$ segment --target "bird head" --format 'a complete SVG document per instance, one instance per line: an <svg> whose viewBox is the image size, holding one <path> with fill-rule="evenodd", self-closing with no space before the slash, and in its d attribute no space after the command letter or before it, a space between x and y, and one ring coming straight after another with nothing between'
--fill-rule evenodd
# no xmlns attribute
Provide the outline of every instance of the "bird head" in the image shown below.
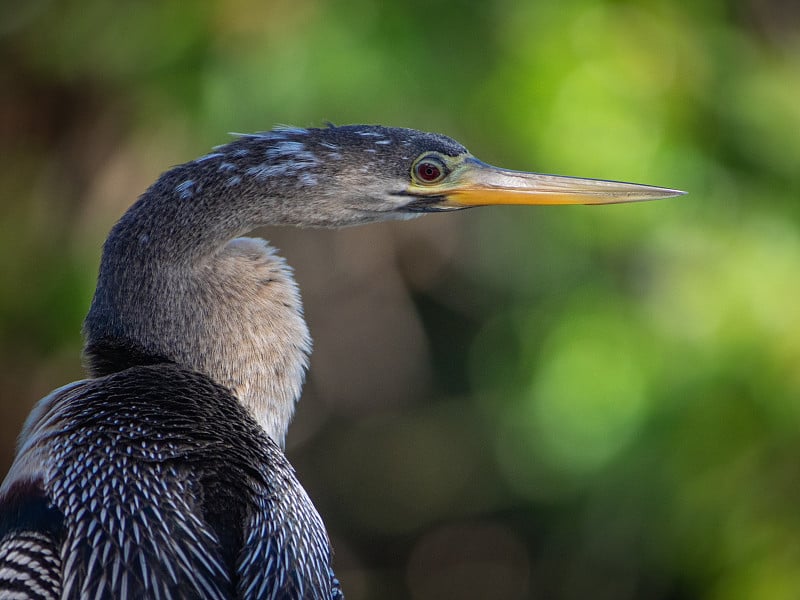
<svg viewBox="0 0 800 600"><path fill-rule="evenodd" d="M485 205L537 205L604 204L641 201L680 195L681 191L658 187L612 181L550 175L497 168L478 160L462 145L446 136L409 129L361 125L313 129L279 129L260 135L269 137L266 155L269 161L263 172L276 174L276 185L280 185L277 175L291 175L280 180L291 183L294 193L300 186L307 193L293 197L314 196L313 213L295 205L291 214L301 215L303 225L335 226L394 219L410 218L424 213L450 211Z"/></svg>

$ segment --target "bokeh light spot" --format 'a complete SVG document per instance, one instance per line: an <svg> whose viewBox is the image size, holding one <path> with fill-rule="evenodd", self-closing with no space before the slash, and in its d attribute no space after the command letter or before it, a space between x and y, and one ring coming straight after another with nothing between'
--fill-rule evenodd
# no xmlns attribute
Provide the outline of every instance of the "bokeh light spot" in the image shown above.
<svg viewBox="0 0 800 600"><path fill-rule="evenodd" d="M647 407L642 363L637 358L638 349L623 329L624 323L615 317L600 314L573 317L557 330L545 346L542 361L530 389L531 432L538 440L545 457L554 467L579 472L597 469L613 458L636 432Z"/></svg>

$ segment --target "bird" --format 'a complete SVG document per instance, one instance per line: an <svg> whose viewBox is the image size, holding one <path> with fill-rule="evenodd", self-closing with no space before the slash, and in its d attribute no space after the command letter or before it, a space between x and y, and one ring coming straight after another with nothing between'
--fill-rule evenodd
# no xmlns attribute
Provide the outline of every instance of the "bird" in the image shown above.
<svg viewBox="0 0 800 600"><path fill-rule="evenodd" d="M315 128L280 126L261 133L241 134L199 158L169 169L137 199L112 229L103 247L96 289L83 328L87 377L53 391L34 406L20 434L15 459L0 489L0 597L26 599L88 598L335 599L344 597L333 568L331 547L325 525L284 454L285 437L308 369L311 341L293 272L266 241L246 235L263 225L335 228L498 204L601 204L650 200L684 193L670 188L515 171L494 167L475 158L463 145L444 135L377 125L330 126Z"/></svg>

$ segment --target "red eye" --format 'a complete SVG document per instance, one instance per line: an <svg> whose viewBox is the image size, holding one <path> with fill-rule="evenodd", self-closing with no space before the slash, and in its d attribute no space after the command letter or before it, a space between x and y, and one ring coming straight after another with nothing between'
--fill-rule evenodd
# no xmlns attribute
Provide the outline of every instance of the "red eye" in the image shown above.
<svg viewBox="0 0 800 600"><path fill-rule="evenodd" d="M442 177L442 167L438 164L431 161L422 161L415 166L415 172L420 181L427 182L434 182L438 180Z"/></svg>

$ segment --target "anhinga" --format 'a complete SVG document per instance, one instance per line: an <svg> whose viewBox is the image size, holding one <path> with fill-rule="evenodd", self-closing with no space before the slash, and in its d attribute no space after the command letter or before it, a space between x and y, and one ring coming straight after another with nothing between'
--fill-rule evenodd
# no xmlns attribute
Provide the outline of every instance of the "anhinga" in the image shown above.
<svg viewBox="0 0 800 600"><path fill-rule="evenodd" d="M561 177L499 169L478 161L461 144L441 135L377 126L332 127L317 129L282 128L240 137L200 158L165 172L119 220L105 243L96 292L84 326L89 377L56 390L36 404L23 429L16 458L0 490L0 591L3 598L219 598L329 599L341 597L324 525L281 450L302 384L311 347L298 292L288 267L263 240L239 237L262 225L337 227L492 204L599 204L647 200L681 194L675 190L615 182Z"/></svg>

